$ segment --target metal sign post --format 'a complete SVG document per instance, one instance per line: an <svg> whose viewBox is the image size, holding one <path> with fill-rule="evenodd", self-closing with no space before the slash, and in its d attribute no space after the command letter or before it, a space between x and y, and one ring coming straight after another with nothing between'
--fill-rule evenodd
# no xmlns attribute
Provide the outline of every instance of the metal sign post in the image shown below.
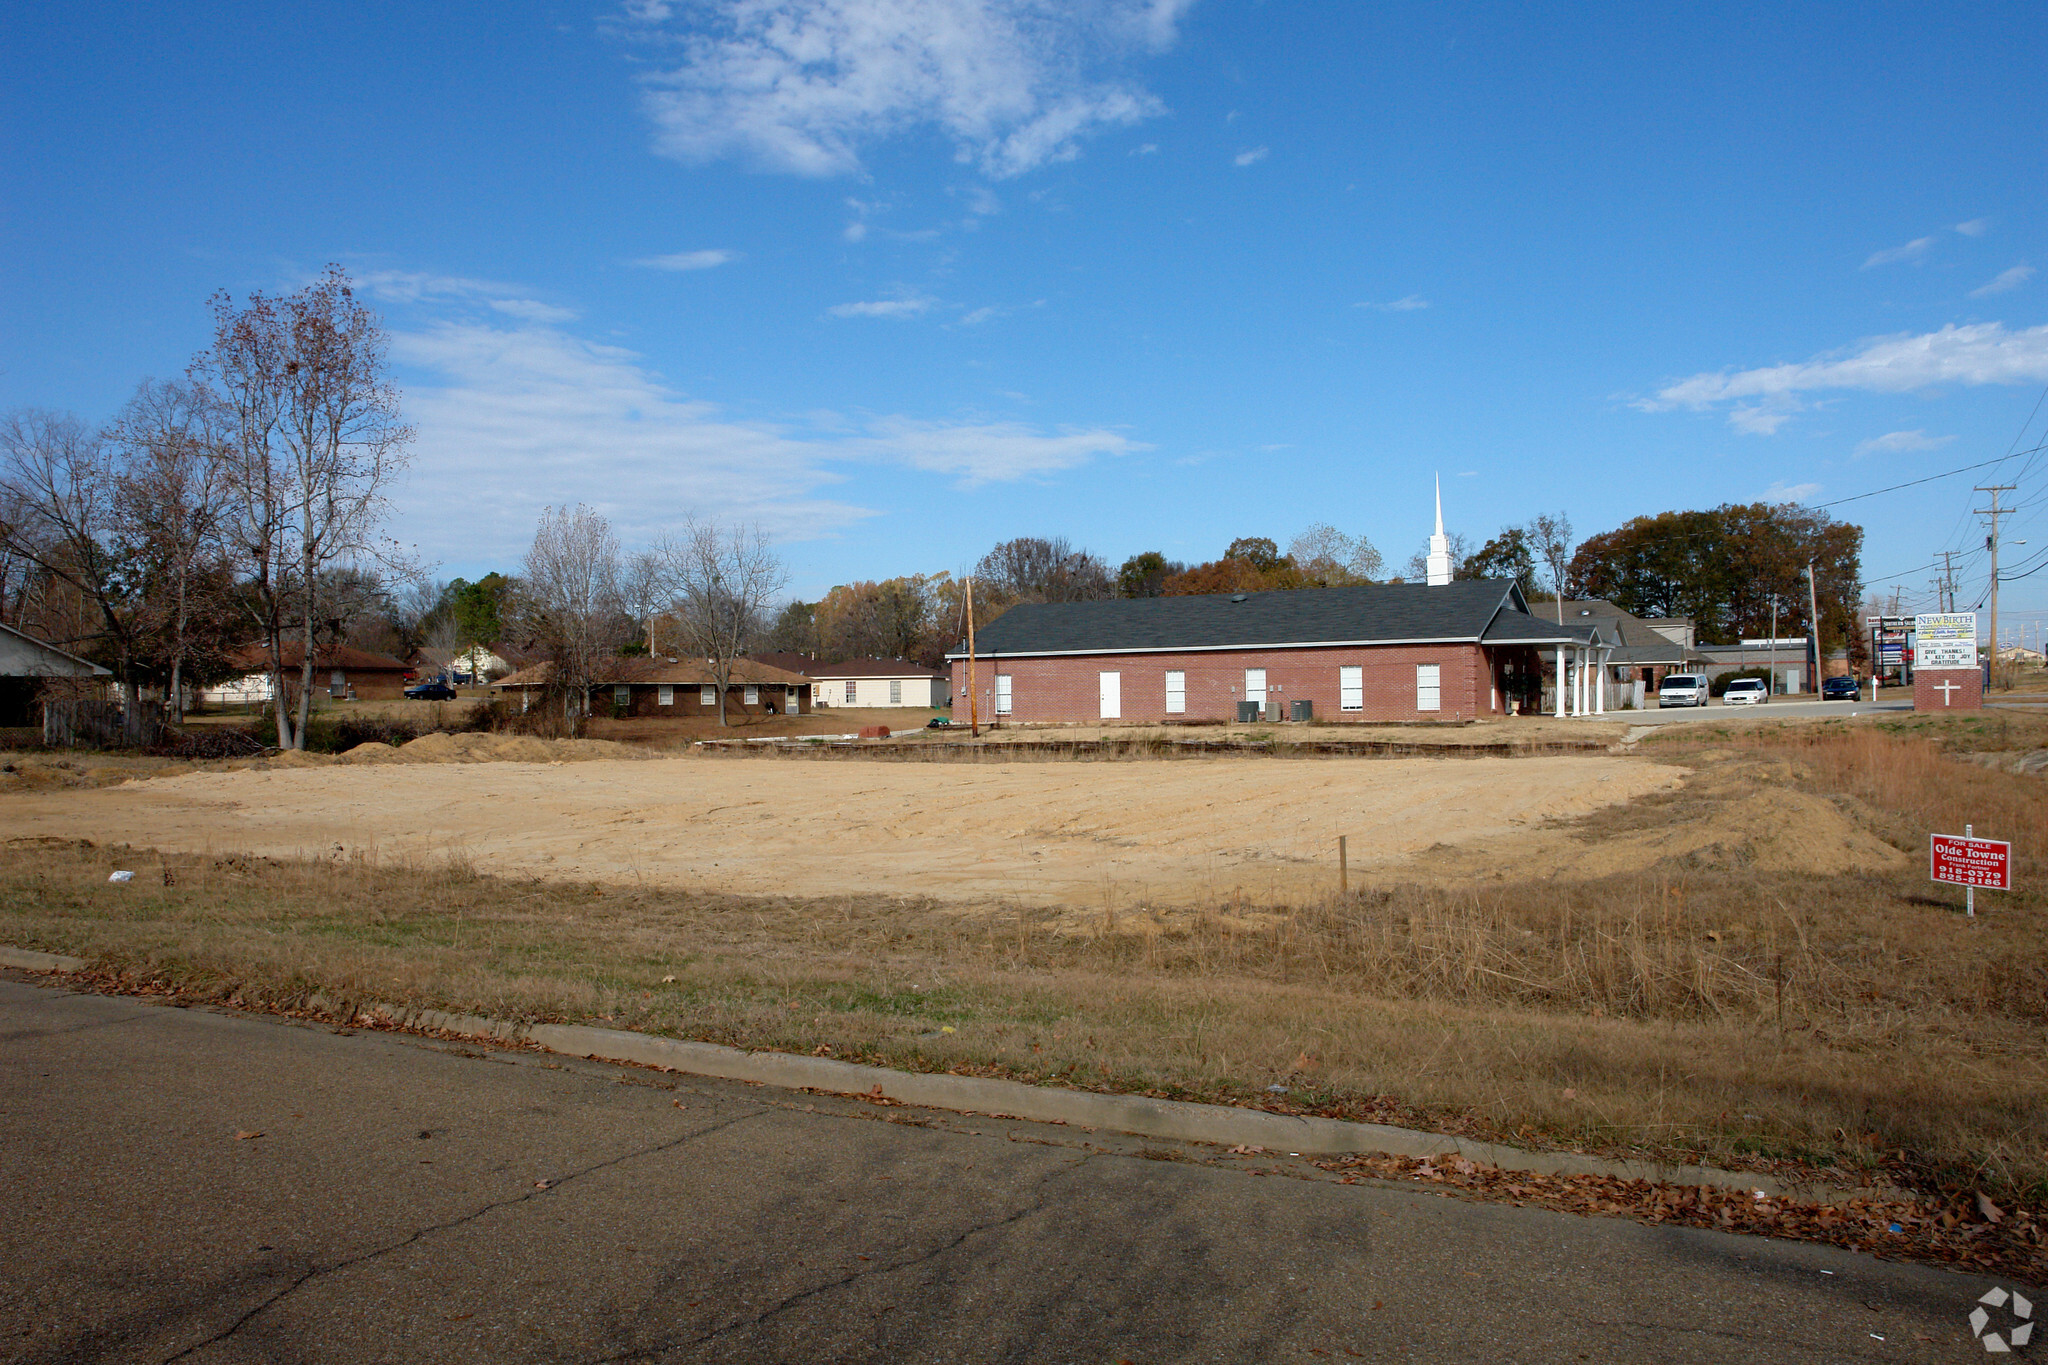
<svg viewBox="0 0 2048 1365"><path fill-rule="evenodd" d="M2011 891L2011 846L2009 842L1974 838L1974 825L1966 825L1965 836L1930 835L1930 881L1963 885L1966 889L1966 914L1974 918L1974 890L1978 888Z"/></svg>

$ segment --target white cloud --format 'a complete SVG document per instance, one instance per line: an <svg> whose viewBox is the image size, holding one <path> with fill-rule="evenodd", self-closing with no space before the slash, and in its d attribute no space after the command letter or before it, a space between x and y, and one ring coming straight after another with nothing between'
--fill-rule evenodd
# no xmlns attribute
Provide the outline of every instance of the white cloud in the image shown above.
<svg viewBox="0 0 2048 1365"><path fill-rule="evenodd" d="M849 302L832 306L828 311L833 317L905 318L918 316L928 311L935 301L925 297L910 297L898 299Z"/></svg>
<svg viewBox="0 0 2048 1365"><path fill-rule="evenodd" d="M1989 220L1983 217L1956 224L1954 229L1957 233L1973 238L1982 236L1989 228Z"/></svg>
<svg viewBox="0 0 2048 1365"><path fill-rule="evenodd" d="M1158 144L1148 142L1132 149L1128 154L1134 156L1144 156L1157 154L1159 150Z"/></svg>
<svg viewBox="0 0 2048 1365"><path fill-rule="evenodd" d="M1917 429L1909 431L1896 431L1862 441L1855 446L1853 454L1858 457L1874 454L1921 452L1939 449L1958 439L1952 435L1929 437L1924 430Z"/></svg>
<svg viewBox="0 0 2048 1365"><path fill-rule="evenodd" d="M960 324L970 326L1004 315L1006 310L990 305L969 311L959 319Z"/></svg>
<svg viewBox="0 0 2048 1365"><path fill-rule="evenodd" d="M1138 53L1170 47L1190 0L736 0L692 14L690 31L674 36L664 29L669 7L642 2L642 13L630 13L627 32L656 41L655 51L681 49L681 62L645 78L645 101L660 153L691 163L738 155L771 170L818 176L856 173L864 144L917 128L935 126L954 141L957 157L1000 179L1078 155L1080 140L1108 126L1133 124L1165 112L1152 94L1119 78L1113 69Z"/></svg>
<svg viewBox="0 0 2048 1365"><path fill-rule="evenodd" d="M1916 239L1898 247L1883 250L1870 254L1861 268L1867 270L1878 266L1906 261L1917 261L1936 245L1936 239L1930 236Z"/></svg>
<svg viewBox="0 0 2048 1365"><path fill-rule="evenodd" d="M2032 266L2022 264L2009 268L1984 285L1970 292L1969 297L1980 298L1998 294L2020 287L2033 277L2036 272Z"/></svg>
<svg viewBox="0 0 2048 1365"><path fill-rule="evenodd" d="M1794 414L1792 409L1779 404L1736 406L1728 415L1728 424L1742 434L1772 436Z"/></svg>
<svg viewBox="0 0 2048 1365"><path fill-rule="evenodd" d="M579 316L576 311L546 304L533 299L492 299L488 305L496 311L526 321L540 323L562 323L572 321Z"/></svg>
<svg viewBox="0 0 2048 1365"><path fill-rule="evenodd" d="M636 259L631 263L638 267L671 272L687 272L714 268L739 259L740 253L725 249L705 249Z"/></svg>
<svg viewBox="0 0 2048 1365"><path fill-rule="evenodd" d="M430 557L517 564L543 506L585 500L613 519L626 541L645 541L692 512L757 522L785 540L825 536L875 514L874 509L827 495L853 471L879 463L954 476L964 485L1031 479L1078 467L1097 457L1151 449L1111 429L922 419L896 415L851 420L832 413L811 413L799 427L737 420L666 385L631 351L581 340L554 327L445 322L392 334L392 357L407 370L406 407L419 435L394 531Z"/></svg>
<svg viewBox="0 0 2048 1365"><path fill-rule="evenodd" d="M1822 490L1822 485L1810 482L1788 485L1780 481L1772 484L1763 492L1763 499L1772 502L1804 502Z"/></svg>
<svg viewBox="0 0 2048 1365"><path fill-rule="evenodd" d="M1430 302L1418 295L1411 294L1402 298L1387 302L1361 302L1353 306L1384 312L1405 312L1426 309L1431 306Z"/></svg>
<svg viewBox="0 0 2048 1365"><path fill-rule="evenodd" d="M1239 152L1234 158L1234 165L1241 168L1255 164L1269 157L1269 149L1265 145Z"/></svg>
<svg viewBox="0 0 2048 1365"><path fill-rule="evenodd" d="M1805 362L1717 373L1703 373L1666 385L1650 398L1636 400L1633 405L1646 412L1682 408L1698 410L1743 400L1762 400L1774 409L1795 406L1800 393L1830 389L1903 394L1941 385L2031 384L2048 382L2048 325L2008 332L2000 322L1949 326L1924 334L1901 334L1871 339L1850 350L1821 356Z"/></svg>

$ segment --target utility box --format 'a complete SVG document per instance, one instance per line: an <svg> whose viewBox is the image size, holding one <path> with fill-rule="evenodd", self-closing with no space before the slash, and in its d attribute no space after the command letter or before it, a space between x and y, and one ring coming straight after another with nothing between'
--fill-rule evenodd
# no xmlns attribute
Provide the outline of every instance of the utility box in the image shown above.
<svg viewBox="0 0 2048 1365"><path fill-rule="evenodd" d="M1237 705L1237 719L1239 723L1255 723L1260 720L1260 706L1258 702L1240 700Z"/></svg>
<svg viewBox="0 0 2048 1365"><path fill-rule="evenodd" d="M1307 722L1313 720L1313 705L1311 699L1292 699L1289 704L1291 720L1295 722Z"/></svg>
<svg viewBox="0 0 2048 1365"><path fill-rule="evenodd" d="M1278 700L1268 700L1265 704L1265 720L1270 723L1280 723L1283 718L1283 706Z"/></svg>

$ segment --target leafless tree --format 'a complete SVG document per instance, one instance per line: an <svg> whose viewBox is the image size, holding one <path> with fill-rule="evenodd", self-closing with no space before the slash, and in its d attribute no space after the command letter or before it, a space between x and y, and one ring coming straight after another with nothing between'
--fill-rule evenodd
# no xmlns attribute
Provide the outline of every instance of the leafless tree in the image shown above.
<svg viewBox="0 0 2048 1365"><path fill-rule="evenodd" d="M1525 529L1531 549L1548 574L1555 601L1556 619L1561 624L1563 620L1563 604L1566 593L1568 571L1574 549L1573 528L1567 514L1561 511L1555 515L1543 514L1532 519Z"/></svg>
<svg viewBox="0 0 2048 1365"><path fill-rule="evenodd" d="M73 415L26 408L0 416L0 497L9 515L1 526L9 551L46 578L71 590L91 609L106 655L114 660L125 703L134 702L135 596L132 568L117 539L119 475L109 443Z"/></svg>
<svg viewBox="0 0 2048 1365"><path fill-rule="evenodd" d="M1109 599L1116 594L1106 562L1085 550L1077 550L1064 538L1019 537L995 546L976 566L972 575L978 588L1012 601L1057 602Z"/></svg>
<svg viewBox="0 0 2048 1365"><path fill-rule="evenodd" d="M667 572L667 580L676 602L680 633L692 656L704 658L712 670L717 689L719 722L725 725L725 697L734 661L763 629L767 609L787 580L787 574L764 531L752 526L721 527L716 521L690 519L680 536L665 536L656 549Z"/></svg>
<svg viewBox="0 0 2048 1365"><path fill-rule="evenodd" d="M378 539L389 487L406 464L412 429L400 420L398 392L388 379L384 333L379 318L356 299L344 270L332 265L314 284L280 300L256 294L238 309L226 294L215 296L216 343L194 366L225 407L236 548L245 561L253 607L270 654L280 747L302 748L315 667L316 635L325 615L320 598L338 570L378 558L404 573L416 572ZM285 713L284 642L289 635L302 649L296 723Z"/></svg>
<svg viewBox="0 0 2048 1365"><path fill-rule="evenodd" d="M1313 524L1294 538L1288 549L1288 557L1308 584L1319 587L1356 585L1370 582L1382 568L1382 556L1366 536L1351 537L1326 524Z"/></svg>
<svg viewBox="0 0 2048 1365"><path fill-rule="evenodd" d="M646 653L651 657L658 653L657 624L669 602L668 573L662 556L651 549L633 552L623 563L621 575L621 596L625 609L646 631Z"/></svg>
<svg viewBox="0 0 2048 1365"><path fill-rule="evenodd" d="M608 660L614 656L630 625L621 611L619 542L607 518L580 504L573 508L547 508L543 514L523 566L527 623L537 643L556 667L556 684L563 689L564 719L572 716L572 699L587 701L590 689Z"/></svg>
<svg viewBox="0 0 2048 1365"><path fill-rule="evenodd" d="M187 663L195 644L195 621L220 622L232 579L220 537L225 488L224 435L220 410L204 390L173 381L144 381L106 433L123 458L113 494L122 534L143 566L142 630L153 636L167 674L165 694L174 719L182 719Z"/></svg>

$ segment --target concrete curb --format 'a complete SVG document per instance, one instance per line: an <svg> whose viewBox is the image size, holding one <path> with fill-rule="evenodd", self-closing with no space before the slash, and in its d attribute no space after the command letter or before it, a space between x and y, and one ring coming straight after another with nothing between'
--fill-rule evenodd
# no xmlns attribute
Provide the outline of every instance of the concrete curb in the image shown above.
<svg viewBox="0 0 2048 1365"><path fill-rule="evenodd" d="M951 1074L917 1073L772 1051L754 1052L712 1044L578 1025L526 1024L377 1002L338 1000L316 992L302 1002L309 1011L347 1023L365 1023L536 1046L554 1053L789 1089L888 1099L906 1105L1224 1146L1260 1147L1270 1154L1314 1155L1388 1154L1413 1158L1452 1153L1505 1170L1552 1175L1595 1175L1825 1200L1886 1193L1882 1189L1845 1190L1693 1165L1611 1160L1575 1153L1528 1151L1498 1144L1379 1124L1277 1114L1236 1107L1065 1089ZM78 973L88 965L77 957L0 947L0 966L40 972Z"/></svg>
<svg viewBox="0 0 2048 1365"><path fill-rule="evenodd" d="M84 959L63 955L0 946L0 966L38 972L74 973L83 970L87 964Z"/></svg>
<svg viewBox="0 0 2048 1365"><path fill-rule="evenodd" d="M536 1045L549 1052L789 1089L892 1100L907 1105L1225 1146L1254 1146L1273 1154L1340 1155L1376 1153L1418 1158L1452 1153L1506 1170L1555 1175L1595 1175L1814 1198L1855 1193L1693 1165L1611 1160L1573 1153L1542 1152L1380 1124L1284 1115L1228 1106L1089 1092L949 1074L917 1073L772 1051L750 1052L731 1047L579 1025L520 1025L479 1017L371 1003L335 1002L317 994L305 1002L311 1010L343 1019Z"/></svg>

